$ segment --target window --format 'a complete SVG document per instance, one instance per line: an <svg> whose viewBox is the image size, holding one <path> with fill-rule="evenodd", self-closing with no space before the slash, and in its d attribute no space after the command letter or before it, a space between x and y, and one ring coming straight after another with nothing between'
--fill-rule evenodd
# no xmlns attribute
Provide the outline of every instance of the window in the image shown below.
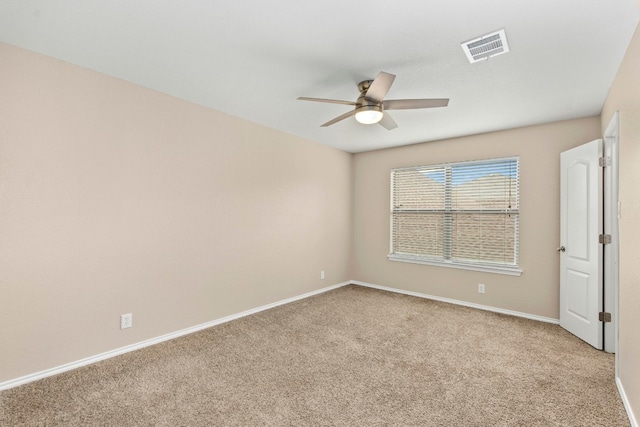
<svg viewBox="0 0 640 427"><path fill-rule="evenodd" d="M389 256L390 260L438 265L516 275L522 274L518 264L519 178L519 158L489 160L435 165L396 169L391 170L391 252Z"/></svg>

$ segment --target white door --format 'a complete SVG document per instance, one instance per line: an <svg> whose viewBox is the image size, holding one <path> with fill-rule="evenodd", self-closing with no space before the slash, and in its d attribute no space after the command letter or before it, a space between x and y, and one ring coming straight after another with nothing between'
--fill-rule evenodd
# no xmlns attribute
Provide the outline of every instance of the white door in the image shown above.
<svg viewBox="0 0 640 427"><path fill-rule="evenodd" d="M602 140L597 140L561 153L561 200L560 295L560 325L567 330L598 349L603 349L603 328L598 316L602 309L602 269L603 251L598 239L602 229L602 188L603 176L602 169L599 165L599 159L602 155Z"/></svg>

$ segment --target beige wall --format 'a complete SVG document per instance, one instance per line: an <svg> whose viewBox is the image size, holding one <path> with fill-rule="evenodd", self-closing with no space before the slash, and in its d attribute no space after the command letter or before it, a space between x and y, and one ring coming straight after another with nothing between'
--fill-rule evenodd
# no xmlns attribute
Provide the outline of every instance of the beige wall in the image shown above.
<svg viewBox="0 0 640 427"><path fill-rule="evenodd" d="M621 214L619 229L620 234L619 319L619 377L636 418L640 421L640 240L640 62L640 25L636 31L614 82L611 88L602 113L602 130L606 129L615 112L619 110L619 148L620 162L619 167Z"/></svg>
<svg viewBox="0 0 640 427"><path fill-rule="evenodd" d="M348 280L348 261L351 237L351 155L46 57L0 43L0 283L0 382L12 379ZM132 312L134 328L120 331L119 314ZM320 270L326 270L326 280L320 280Z"/></svg>
<svg viewBox="0 0 640 427"><path fill-rule="evenodd" d="M600 137L600 122L598 117L594 117L447 140L357 154L354 160L354 240L353 279L380 285L557 319L559 315L559 258L556 249L559 244L559 155L562 151ZM519 277L389 261L390 197L390 168L512 156L520 156L520 243L520 265L524 273ZM482 295L477 293L477 283L486 284L486 293Z"/></svg>

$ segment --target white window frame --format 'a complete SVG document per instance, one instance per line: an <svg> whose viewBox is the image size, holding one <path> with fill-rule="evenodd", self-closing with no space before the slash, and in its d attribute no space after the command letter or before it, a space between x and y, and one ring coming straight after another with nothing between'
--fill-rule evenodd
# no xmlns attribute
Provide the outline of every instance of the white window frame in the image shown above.
<svg viewBox="0 0 640 427"><path fill-rule="evenodd" d="M388 260L395 261L429 265L460 269L518 276L522 275L522 270L519 266L519 209L512 209L505 213L516 214L517 218L515 229L515 264L505 264L490 262L449 259L434 257L423 255L414 255L403 253L394 253L394 192L395 192L393 179L395 171L418 170L428 168L445 168L449 177L446 181L444 207L443 212L449 211L451 207L450 197L451 187L450 173L451 167L458 165L482 164L513 160L517 161L518 169L518 192L519 190L519 157L500 158L463 162L457 162L392 169L390 175L391 182L390 201L390 246ZM447 242L443 235L443 242L445 253L451 241ZM487 213L494 213L497 211L487 211ZM445 228L447 223L445 215Z"/></svg>

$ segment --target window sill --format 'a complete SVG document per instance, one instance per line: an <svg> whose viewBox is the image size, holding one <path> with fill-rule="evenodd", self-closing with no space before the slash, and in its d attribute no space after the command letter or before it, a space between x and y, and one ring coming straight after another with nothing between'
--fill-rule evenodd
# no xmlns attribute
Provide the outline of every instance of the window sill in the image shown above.
<svg viewBox="0 0 640 427"><path fill-rule="evenodd" d="M523 270L518 267L512 267L492 265L470 264L458 262L448 262L436 260L432 260L409 255L390 254L388 257L390 261L396 261L444 267L451 268L485 272L516 276L520 276Z"/></svg>

